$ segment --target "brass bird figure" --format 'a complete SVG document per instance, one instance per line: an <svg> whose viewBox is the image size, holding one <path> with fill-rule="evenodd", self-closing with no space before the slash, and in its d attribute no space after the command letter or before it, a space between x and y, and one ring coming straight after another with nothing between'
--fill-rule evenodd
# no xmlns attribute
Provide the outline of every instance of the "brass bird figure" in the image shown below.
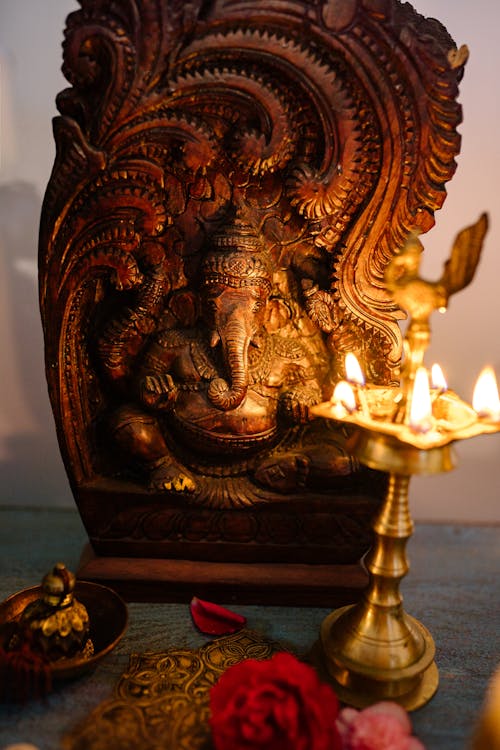
<svg viewBox="0 0 500 750"><path fill-rule="evenodd" d="M427 320L432 312L437 309L446 309L450 296L464 288L472 281L479 261L484 239L488 226L488 215L484 212L476 223L462 230L455 239L450 257L446 262L441 278L435 282L426 281L418 276L422 244L415 234L411 235L401 250L388 265L385 277L386 284L395 301L400 307L408 312L412 320L422 322Z"/></svg>
<svg viewBox="0 0 500 750"><path fill-rule="evenodd" d="M418 275L423 246L416 234L410 235L400 252L396 254L388 265L385 275L386 285L397 305L408 313L410 320L404 342L405 359L404 366L404 380L409 384L413 381L418 367L422 365L425 352L430 342L430 331L429 318L434 310L446 310L450 296L464 288L472 281L479 261L488 224L487 214L483 213L476 223L463 229L455 238L450 257L445 263L442 277L436 282L427 281Z"/></svg>

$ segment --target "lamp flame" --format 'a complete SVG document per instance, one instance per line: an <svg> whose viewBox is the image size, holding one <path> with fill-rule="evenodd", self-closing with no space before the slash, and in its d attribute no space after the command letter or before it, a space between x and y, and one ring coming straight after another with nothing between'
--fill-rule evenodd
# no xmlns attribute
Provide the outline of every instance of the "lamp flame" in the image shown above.
<svg viewBox="0 0 500 750"><path fill-rule="evenodd" d="M363 386L365 383L365 379L362 372L360 365L356 356L352 353L348 353L345 358L345 368L347 380L355 384Z"/></svg>
<svg viewBox="0 0 500 750"><path fill-rule="evenodd" d="M493 367L487 366L481 372L476 383L473 394L473 407L480 417L484 417L493 421L500 421L500 401L497 383Z"/></svg>
<svg viewBox="0 0 500 750"><path fill-rule="evenodd" d="M432 405L429 384L429 380L427 370L423 367L419 367L416 372L411 401L409 423L412 430L424 433L429 431L432 426Z"/></svg>
<svg viewBox="0 0 500 750"><path fill-rule="evenodd" d="M431 370L431 384L432 388L442 391L446 391L448 387L447 382L445 378L442 370L439 364L433 363Z"/></svg>
<svg viewBox="0 0 500 750"><path fill-rule="evenodd" d="M341 380L336 385L331 400L332 405L340 405L348 412L354 412L357 407L355 394L350 384L346 380Z"/></svg>

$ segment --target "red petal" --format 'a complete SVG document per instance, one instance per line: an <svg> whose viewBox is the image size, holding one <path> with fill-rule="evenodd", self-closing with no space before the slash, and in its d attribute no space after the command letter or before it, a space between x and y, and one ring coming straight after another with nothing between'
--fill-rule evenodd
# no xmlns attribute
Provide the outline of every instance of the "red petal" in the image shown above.
<svg viewBox="0 0 500 750"><path fill-rule="evenodd" d="M246 625L246 618L219 605L193 597L190 604L190 610L193 621L196 626L202 633L212 635L222 635L235 633Z"/></svg>

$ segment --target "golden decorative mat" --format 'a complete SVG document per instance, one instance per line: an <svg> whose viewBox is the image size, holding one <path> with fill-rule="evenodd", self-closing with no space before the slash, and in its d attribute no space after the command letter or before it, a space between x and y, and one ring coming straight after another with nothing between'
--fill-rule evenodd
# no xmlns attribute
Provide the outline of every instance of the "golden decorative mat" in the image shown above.
<svg viewBox="0 0 500 750"><path fill-rule="evenodd" d="M115 690L115 697L101 704L78 726L62 739L62 747L66 750L208 750L211 746L209 727L209 690L228 667L249 658L263 660L284 649L279 643L268 640L254 631L242 630L236 634L215 640L196 650L171 648L164 652L149 652L131 655L128 668Z"/></svg>

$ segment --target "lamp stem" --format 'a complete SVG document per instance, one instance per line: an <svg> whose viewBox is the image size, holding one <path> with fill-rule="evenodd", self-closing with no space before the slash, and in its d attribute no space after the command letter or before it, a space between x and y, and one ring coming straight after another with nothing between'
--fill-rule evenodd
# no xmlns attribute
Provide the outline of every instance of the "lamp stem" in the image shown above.
<svg viewBox="0 0 500 750"><path fill-rule="evenodd" d="M323 623L321 631L322 644L327 668L335 683L335 688L341 700L359 707L381 700L395 700L411 710L427 702L437 688L438 678L434 660L434 643L428 631L416 620L403 611L400 583L409 570L406 554L406 544L414 529L408 505L409 475L391 472L388 478L388 488L383 506L373 525L375 537L373 546L365 562L369 573L369 582L362 598L357 604L334 611Z"/></svg>
<svg viewBox="0 0 500 750"><path fill-rule="evenodd" d="M406 544L413 532L414 525L409 512L408 495L410 476L391 473L389 477L386 499L379 514L374 523L375 540L371 550L367 555L366 566L370 574L370 581L364 596L371 605L377 607L399 607L402 603L402 597L399 590L400 581L408 573L409 567L406 555Z"/></svg>

